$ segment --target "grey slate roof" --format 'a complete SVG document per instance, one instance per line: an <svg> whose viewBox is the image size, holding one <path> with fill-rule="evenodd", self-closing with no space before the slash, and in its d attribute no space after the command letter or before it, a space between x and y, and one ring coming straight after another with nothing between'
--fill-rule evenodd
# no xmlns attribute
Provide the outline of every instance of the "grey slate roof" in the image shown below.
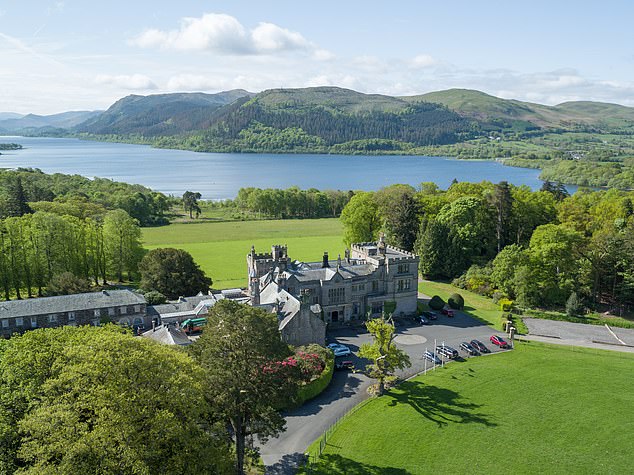
<svg viewBox="0 0 634 475"><path fill-rule="evenodd" d="M320 280L325 281L332 279L337 272L345 279L352 279L356 277L371 275L375 268L370 264L365 264L343 265L338 268L336 266L327 268L322 268L320 262L318 267L313 263L305 264L300 267L295 267L286 271L287 277L294 276L300 281L306 282L309 281L316 281Z"/></svg>
<svg viewBox="0 0 634 475"><path fill-rule="evenodd" d="M153 316L175 313L193 311L201 301L213 298L212 296L206 294L204 295L200 295L189 297L185 297L177 302L172 302L160 305L148 306L148 315Z"/></svg>
<svg viewBox="0 0 634 475"><path fill-rule="evenodd" d="M146 304L145 298L141 295L128 290L106 290L108 291L48 297L0 302L0 318L25 317L40 315L64 313L70 311L78 311L99 309L122 306Z"/></svg>
<svg viewBox="0 0 634 475"><path fill-rule="evenodd" d="M153 330L148 331L142 334L142 336L164 344L185 346L191 344L192 342L183 331L171 325L163 325Z"/></svg>

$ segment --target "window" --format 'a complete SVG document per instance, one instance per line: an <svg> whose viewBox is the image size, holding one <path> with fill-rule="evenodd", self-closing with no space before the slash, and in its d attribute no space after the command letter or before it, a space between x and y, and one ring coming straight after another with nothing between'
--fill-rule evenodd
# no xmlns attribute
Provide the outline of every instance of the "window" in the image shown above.
<svg viewBox="0 0 634 475"><path fill-rule="evenodd" d="M409 264L398 264L398 271L397 269L398 274L402 274L409 273Z"/></svg>
<svg viewBox="0 0 634 475"><path fill-rule="evenodd" d="M48 319L49 323L57 323L57 316L56 314L52 314L48 316Z"/></svg>
<svg viewBox="0 0 634 475"><path fill-rule="evenodd" d="M134 308L134 313L140 313L141 311L141 306L139 305L135 305Z"/></svg>
<svg viewBox="0 0 634 475"><path fill-rule="evenodd" d="M23 318L20 317L15 319L15 325L18 326L22 327L24 324Z"/></svg>
<svg viewBox="0 0 634 475"><path fill-rule="evenodd" d="M7 319L2 319L2 328L8 328L9 326L9 320Z"/></svg>
<svg viewBox="0 0 634 475"><path fill-rule="evenodd" d="M317 296L313 296L313 304L318 304L319 302L319 297Z"/></svg>
<svg viewBox="0 0 634 475"><path fill-rule="evenodd" d="M97 309L95 310L94 311L94 316L96 317L100 317L100 311L101 310Z"/></svg>
<svg viewBox="0 0 634 475"><path fill-rule="evenodd" d="M358 287L359 291L365 291L365 284L359 284Z"/></svg>
<svg viewBox="0 0 634 475"><path fill-rule="evenodd" d="M359 313L360 306L358 302L354 302L353 305L353 315L358 315Z"/></svg>
<svg viewBox="0 0 634 475"><path fill-rule="evenodd" d="M372 292L378 292L379 288L379 282L377 281L372 281Z"/></svg>
<svg viewBox="0 0 634 475"><path fill-rule="evenodd" d="M381 302L376 302L372 304L372 314L378 314L382 313L383 309L383 303Z"/></svg>
<svg viewBox="0 0 634 475"><path fill-rule="evenodd" d="M68 312L68 321L74 321L75 319L75 312Z"/></svg>
<svg viewBox="0 0 634 475"><path fill-rule="evenodd" d="M352 291L353 293L357 292L357 287L358 289L357 285L352 285Z"/></svg>
<svg viewBox="0 0 634 475"><path fill-rule="evenodd" d="M328 292L329 303L333 304L334 303L340 303L344 302L345 298L345 289L343 288L335 288L333 289L329 289Z"/></svg>
<svg viewBox="0 0 634 475"><path fill-rule="evenodd" d="M114 316L115 314L115 310L112 306L111 308L108 308L108 315L110 316Z"/></svg>
<svg viewBox="0 0 634 475"><path fill-rule="evenodd" d="M123 314L127 314L127 310L128 310L126 306L122 306L121 308L120 306L120 314L123 315Z"/></svg>
<svg viewBox="0 0 634 475"><path fill-rule="evenodd" d="M31 317L31 327L33 328L37 328L37 318L35 317Z"/></svg>
<svg viewBox="0 0 634 475"><path fill-rule="evenodd" d="M408 278L408 280L399 280L397 283L397 291L399 292L406 291L410 290L411 282Z"/></svg>

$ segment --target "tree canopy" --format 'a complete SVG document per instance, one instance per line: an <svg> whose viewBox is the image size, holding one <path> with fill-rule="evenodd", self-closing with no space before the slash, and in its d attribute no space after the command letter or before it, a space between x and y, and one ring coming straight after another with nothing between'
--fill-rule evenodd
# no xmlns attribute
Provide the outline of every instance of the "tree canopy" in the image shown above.
<svg viewBox="0 0 634 475"><path fill-rule="evenodd" d="M141 288L147 291L156 291L172 299L182 296L196 295L200 292L207 292L212 284L212 280L202 271L188 252L180 249L168 248L158 248L150 251L145 255L139 264L139 271L141 275Z"/></svg>

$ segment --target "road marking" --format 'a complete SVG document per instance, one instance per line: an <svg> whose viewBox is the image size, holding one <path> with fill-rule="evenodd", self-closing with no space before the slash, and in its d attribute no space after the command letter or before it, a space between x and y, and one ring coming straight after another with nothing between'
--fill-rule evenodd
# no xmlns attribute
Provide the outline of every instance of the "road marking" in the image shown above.
<svg viewBox="0 0 634 475"><path fill-rule="evenodd" d="M611 333L614 338L620 342L620 344L625 345L627 344L619 338L615 333L609 326L608 324L605 324L606 329Z"/></svg>

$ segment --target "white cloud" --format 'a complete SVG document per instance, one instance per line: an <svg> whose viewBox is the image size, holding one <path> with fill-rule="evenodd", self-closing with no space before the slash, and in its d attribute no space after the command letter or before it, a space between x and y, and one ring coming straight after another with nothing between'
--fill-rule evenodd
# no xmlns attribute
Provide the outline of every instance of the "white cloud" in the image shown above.
<svg viewBox="0 0 634 475"><path fill-rule="evenodd" d="M321 59L328 57L328 52L318 48L299 33L281 27L272 23L265 22L259 23L252 31L246 28L234 17L226 14L208 13L199 18L186 17L181 20L179 29L166 31L155 29L149 29L129 41L131 44L145 48L158 48L170 50L191 51L207 51L230 55L247 55L268 54L292 51L314 52L315 56Z"/></svg>
<svg viewBox="0 0 634 475"><path fill-rule="evenodd" d="M439 63L436 59L429 55L425 54L420 54L422 55L418 55L409 61L409 66L414 69L423 69L428 68L432 66L435 66Z"/></svg>
<svg viewBox="0 0 634 475"><path fill-rule="evenodd" d="M114 86L122 89L133 90L148 90L157 89L157 85L148 77L140 74L134 74L132 75L99 75L95 77L95 81L97 84Z"/></svg>

